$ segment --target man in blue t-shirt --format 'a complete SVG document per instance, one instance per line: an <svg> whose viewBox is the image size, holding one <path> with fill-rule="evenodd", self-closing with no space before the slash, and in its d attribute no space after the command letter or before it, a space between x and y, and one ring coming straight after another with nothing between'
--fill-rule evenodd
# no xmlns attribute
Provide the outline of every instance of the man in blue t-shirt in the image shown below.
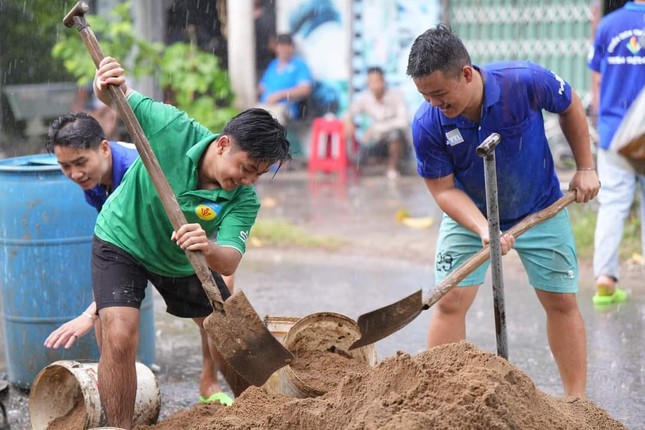
<svg viewBox="0 0 645 430"><path fill-rule="evenodd" d="M595 230L594 274L596 281L596 292L592 300L595 305L606 305L625 301L628 297L625 291L617 287L619 263L618 249L623 235L623 226L635 196L636 188L640 184L641 200L641 235L645 253L645 176L637 174L632 167L615 152L618 148L609 149L613 138L628 109L645 86L645 0L638 0L628 3L603 18L597 28L593 46L589 54L588 65L592 71L594 96L592 106L598 114L598 127L600 139L597 155L598 174L603 186L599 194L599 208Z"/></svg>
<svg viewBox="0 0 645 430"><path fill-rule="evenodd" d="M47 151L54 153L64 174L82 188L86 201L100 212L107 199L121 183L124 176L139 155L134 144L105 140L102 128L96 119L85 113L67 113L55 119L50 126L46 140ZM96 311L96 303L92 302L84 312L76 318L65 323L52 332L45 341L45 346L49 348L71 348L78 338L83 336L91 331L97 318ZM200 380L200 403L221 402L222 394L217 385L217 370L208 350L207 335L204 330L200 329L202 340L203 368ZM223 277L228 287L232 292L234 275ZM230 403L230 399L223 398L224 403Z"/></svg>
<svg viewBox="0 0 645 430"><path fill-rule="evenodd" d="M299 117L298 104L311 95L313 84L313 79L310 70L305 61L298 57L294 56L294 44L291 34L279 34L276 40L276 58L268 66L259 82L258 88L260 107L264 108L270 112L281 124L286 125L290 121Z"/></svg>
<svg viewBox="0 0 645 430"><path fill-rule="evenodd" d="M413 42L406 71L425 100L414 117L412 131L418 171L435 200L444 212L436 248L435 281L440 282L489 241L483 160L475 153L476 147L493 132L500 133L501 141L496 150L499 213L502 230L506 230L525 217L546 207L562 196L544 130L542 109L559 114L564 133L573 151L578 168L569 186L577 191L576 201L583 203L595 198L600 185L594 168L586 119L582 104L567 82L549 70L528 62L507 62L478 67L471 64L470 56L460 39L447 27L442 25L424 32ZM566 395L584 397L586 386L586 351L585 328L576 300L578 270L574 241L567 213L563 211L516 239L507 233L501 236L502 254L514 247L520 255L531 284L547 314L547 332L550 346L558 366ZM483 283L488 264L484 264L441 299L432 313L428 336L428 347L462 340L466 335L466 314L474 300L479 286Z"/></svg>

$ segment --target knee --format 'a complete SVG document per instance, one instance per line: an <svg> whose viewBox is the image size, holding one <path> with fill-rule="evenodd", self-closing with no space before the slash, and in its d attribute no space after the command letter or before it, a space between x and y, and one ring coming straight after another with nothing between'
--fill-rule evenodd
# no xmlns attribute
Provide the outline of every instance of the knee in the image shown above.
<svg viewBox="0 0 645 430"><path fill-rule="evenodd" d="M548 314L555 315L567 315L577 313L579 312L576 296L574 293L558 294L553 293L553 296L548 300L543 302L545 310Z"/></svg>
<svg viewBox="0 0 645 430"><path fill-rule="evenodd" d="M136 330L132 333L119 330L104 330L101 345L101 355L116 357L119 359L136 356L136 351L138 344L138 333Z"/></svg>
<svg viewBox="0 0 645 430"><path fill-rule="evenodd" d="M101 354L104 354L119 357L135 356L139 338L138 325L135 321L128 321L116 319L113 316L108 319L104 318L101 322Z"/></svg>
<svg viewBox="0 0 645 430"><path fill-rule="evenodd" d="M200 331L200 332L205 333L205 330L204 325L205 317L202 317L198 318L192 318L195 324L199 327Z"/></svg>
<svg viewBox="0 0 645 430"><path fill-rule="evenodd" d="M463 298L459 292L453 290L447 294L440 300L436 303L436 311L441 314L448 316L456 316L465 315L468 309L468 305L463 299Z"/></svg>

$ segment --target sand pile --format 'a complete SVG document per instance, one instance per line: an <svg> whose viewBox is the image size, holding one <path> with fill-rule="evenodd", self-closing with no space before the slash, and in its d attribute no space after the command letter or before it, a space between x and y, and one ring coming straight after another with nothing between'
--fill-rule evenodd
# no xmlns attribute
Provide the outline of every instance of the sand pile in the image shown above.
<svg viewBox="0 0 645 430"><path fill-rule="evenodd" d="M252 387L236 400L232 407L226 408L214 405L198 406L176 414L153 426L138 426L137 430L164 430L185 429L204 430L227 429L321 429L396 429L407 430L436 428L453 429L626 429L622 424L608 416L606 412L588 401L555 398L538 390L527 375L503 359L478 349L468 341L433 348L413 357L404 353L388 358L374 368L366 368L363 373L347 372L335 388L318 398L300 399L268 394L261 388Z"/></svg>

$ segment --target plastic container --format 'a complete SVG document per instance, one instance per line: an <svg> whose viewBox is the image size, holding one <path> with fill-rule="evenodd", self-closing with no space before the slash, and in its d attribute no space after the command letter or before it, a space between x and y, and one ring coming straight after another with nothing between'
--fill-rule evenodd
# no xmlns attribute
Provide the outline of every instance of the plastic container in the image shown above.
<svg viewBox="0 0 645 430"><path fill-rule="evenodd" d="M332 348L343 351L343 354L347 354L372 366L376 365L377 361L376 350L373 344L360 348L348 350L352 343L360 337L360 329L355 321L341 314L325 312L308 315L298 320L290 329L284 339L284 346L296 355L300 352L309 351L326 351ZM320 396L325 393L301 378L289 365L288 365L279 370L279 390L281 394L293 397L303 398Z"/></svg>
<svg viewBox="0 0 645 430"><path fill-rule="evenodd" d="M70 360L62 360L51 364L42 370L33 382L29 398L29 409L31 423L33 430L46 430L51 422L55 419L64 417L69 414L75 407L83 409L81 421L83 429L95 428L106 425L105 415L102 411L97 382L98 362L82 362ZM150 425L156 423L160 410L160 391L154 373L144 364L136 362L137 386L133 425ZM74 428L81 423L74 419Z"/></svg>
<svg viewBox="0 0 645 430"><path fill-rule="evenodd" d="M298 320L300 320L300 317L274 316L265 316L264 321L267 328L274 337L282 343L284 343L284 339L289 331ZM281 394L280 387L280 382L282 369L279 369L271 375L263 387L268 393L275 394Z"/></svg>
<svg viewBox="0 0 645 430"><path fill-rule="evenodd" d="M98 350L94 336L90 334L79 339L72 349L47 349L42 345L49 333L65 322L80 315L92 301L91 261L91 243L97 211L85 202L81 188L64 176L54 156L46 153L0 160L0 183L2 187L0 194L0 288L2 296L2 314L5 336L5 350L9 381L20 388L27 389L39 371L52 362L68 359L98 360ZM141 308L140 336L138 360L150 365L154 362L155 336L152 294L148 295Z"/></svg>
<svg viewBox="0 0 645 430"><path fill-rule="evenodd" d="M267 328L276 339L283 343L285 337L294 324L302 318L300 317L276 316L267 316L264 318L264 322Z"/></svg>

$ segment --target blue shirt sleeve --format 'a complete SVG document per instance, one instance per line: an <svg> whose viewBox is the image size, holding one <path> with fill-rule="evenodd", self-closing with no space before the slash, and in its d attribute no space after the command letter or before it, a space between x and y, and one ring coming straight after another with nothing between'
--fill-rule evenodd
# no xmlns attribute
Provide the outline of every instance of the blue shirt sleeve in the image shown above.
<svg viewBox="0 0 645 430"><path fill-rule="evenodd" d="M529 98L534 104L534 108L539 109L543 109L553 113L560 113L567 109L570 105L572 100L572 90L569 83L552 71L536 64L532 63L528 63L530 67L524 70L531 70L531 75L528 80L529 84L528 88Z"/></svg>
<svg viewBox="0 0 645 430"><path fill-rule="evenodd" d="M446 140L442 132L440 118L435 109L428 103L424 102L418 110L412 122L412 130L413 144L415 151L417 162L417 172L421 177L431 179L443 177L447 176L453 173L453 162L446 148Z"/></svg>
<svg viewBox="0 0 645 430"><path fill-rule="evenodd" d="M590 48L588 55L587 62L588 67L593 71L601 73L601 61L604 56L604 52L602 40L604 40L603 32L601 27L599 27L596 32L593 44Z"/></svg>

